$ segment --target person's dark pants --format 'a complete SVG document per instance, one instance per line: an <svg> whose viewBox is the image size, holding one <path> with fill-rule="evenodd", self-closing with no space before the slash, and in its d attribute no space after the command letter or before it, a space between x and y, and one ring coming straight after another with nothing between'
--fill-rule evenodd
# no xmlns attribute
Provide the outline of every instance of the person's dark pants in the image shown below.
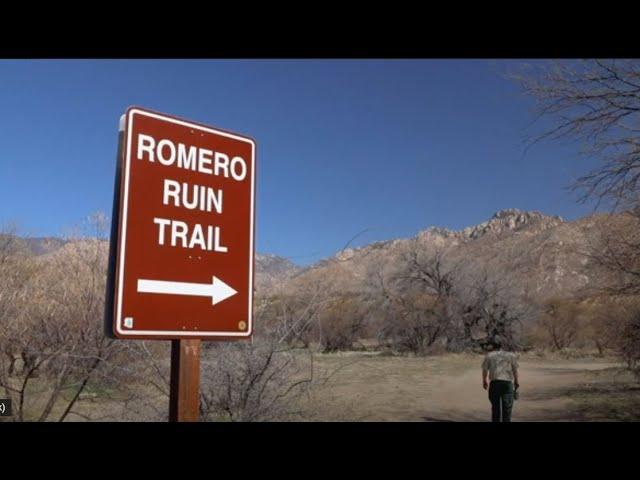
<svg viewBox="0 0 640 480"><path fill-rule="evenodd" d="M498 380L494 380L490 382L489 389L489 397L492 407L492 422L510 422L514 396L514 389L512 381Z"/></svg>

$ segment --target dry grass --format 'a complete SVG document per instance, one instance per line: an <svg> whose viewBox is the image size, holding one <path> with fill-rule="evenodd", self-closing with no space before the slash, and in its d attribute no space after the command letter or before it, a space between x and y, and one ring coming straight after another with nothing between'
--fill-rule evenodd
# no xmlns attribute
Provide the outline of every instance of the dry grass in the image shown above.
<svg viewBox="0 0 640 480"><path fill-rule="evenodd" d="M295 407L303 414L300 418L315 421L487 421L489 417L489 404L486 393L481 386L480 370L481 356L472 354L451 354L421 358L362 352L314 354L314 368L317 376L322 379ZM640 421L640 385L635 378L612 359L589 356L585 358L565 358L555 354L547 355L531 352L521 356L521 395L514 408L513 421ZM147 388L140 388L140 397L126 405L124 396L112 391L105 391L93 384L75 409L81 414L68 419L82 422L84 414L94 420L142 420L163 421L168 401Z"/></svg>

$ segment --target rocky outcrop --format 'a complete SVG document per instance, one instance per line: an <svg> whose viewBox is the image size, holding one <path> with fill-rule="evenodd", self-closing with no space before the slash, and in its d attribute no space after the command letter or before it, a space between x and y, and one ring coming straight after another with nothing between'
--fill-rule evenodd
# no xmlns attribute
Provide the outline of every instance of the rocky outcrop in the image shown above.
<svg viewBox="0 0 640 480"><path fill-rule="evenodd" d="M300 267L296 265L288 259L272 254L255 254L255 281L257 290L260 291L266 290L274 287L283 281L289 279L299 271Z"/></svg>

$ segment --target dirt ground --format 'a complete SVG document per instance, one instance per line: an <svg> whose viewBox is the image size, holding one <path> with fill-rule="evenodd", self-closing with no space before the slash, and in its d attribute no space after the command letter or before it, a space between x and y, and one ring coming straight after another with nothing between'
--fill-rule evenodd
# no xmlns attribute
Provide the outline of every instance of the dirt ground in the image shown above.
<svg viewBox="0 0 640 480"><path fill-rule="evenodd" d="M472 421L488 421L490 417L490 405L486 391L482 389L480 366L482 359L480 355L450 355L422 358L393 357L354 353L348 354L322 355L315 361L327 371L338 369L326 386L316 392L308 406L310 417L320 420L392 421L425 421L429 422ZM612 359L589 358L575 359L547 359L530 356L520 359L521 377L520 397L514 404L513 421L619 421L640 420L640 387L634 378Z"/></svg>
<svg viewBox="0 0 640 480"><path fill-rule="evenodd" d="M326 381L314 386L309 395L294 408L303 415L294 419L313 421L387 421L444 422L462 421L485 422L490 420L490 405L486 392L481 385L481 355L465 354L450 354L423 358L359 352L314 355L314 368L318 377L324 377ZM512 421L517 422L548 421L640 421L640 383L614 359L597 357L565 358L525 354L520 356L521 397L515 402ZM91 415L92 421L120 421L125 420L150 421L163 421L166 414L167 399L160 396L151 402L154 406L152 411L147 407L137 410L121 401L87 400L81 402L77 409ZM68 420L83 421L80 416Z"/></svg>

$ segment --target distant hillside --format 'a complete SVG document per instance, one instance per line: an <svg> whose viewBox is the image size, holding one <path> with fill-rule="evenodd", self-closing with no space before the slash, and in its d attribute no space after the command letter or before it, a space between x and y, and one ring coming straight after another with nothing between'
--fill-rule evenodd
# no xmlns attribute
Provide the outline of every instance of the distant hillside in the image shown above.
<svg viewBox="0 0 640 480"><path fill-rule="evenodd" d="M22 239L29 252L34 255L41 255L51 253L63 247L69 241L56 237L26 237Z"/></svg>
<svg viewBox="0 0 640 480"><path fill-rule="evenodd" d="M300 267L296 265L287 259L276 255L268 254L256 254L255 259L256 287L259 291L272 288L280 282L289 278L300 270ZM55 254L64 254L65 251L73 248L84 242L77 240L68 240L55 237L26 237L19 239L20 244L25 248L28 253L38 256L49 256ZM105 240L105 252L108 252L107 243Z"/></svg>
<svg viewBox="0 0 640 480"><path fill-rule="evenodd" d="M286 258L271 254L256 254L255 258L256 288L259 292L273 288L282 282L292 277L302 269Z"/></svg>
<svg viewBox="0 0 640 480"><path fill-rule="evenodd" d="M462 275L478 276L488 272L510 287L514 293L542 299L554 296L575 296L586 295L609 281L606 274L586 255L600 233L628 220L619 216L595 215L569 222L558 216L552 216L534 211L527 212L514 209L497 211L489 220L459 231L436 227L430 227L411 238L378 242L355 249L346 249L309 267L289 280L287 288L293 291L300 285L317 283L329 279L337 289L359 291L373 272L397 264L400 256L410 248L416 248L422 252L443 252L447 263L457 268Z"/></svg>

